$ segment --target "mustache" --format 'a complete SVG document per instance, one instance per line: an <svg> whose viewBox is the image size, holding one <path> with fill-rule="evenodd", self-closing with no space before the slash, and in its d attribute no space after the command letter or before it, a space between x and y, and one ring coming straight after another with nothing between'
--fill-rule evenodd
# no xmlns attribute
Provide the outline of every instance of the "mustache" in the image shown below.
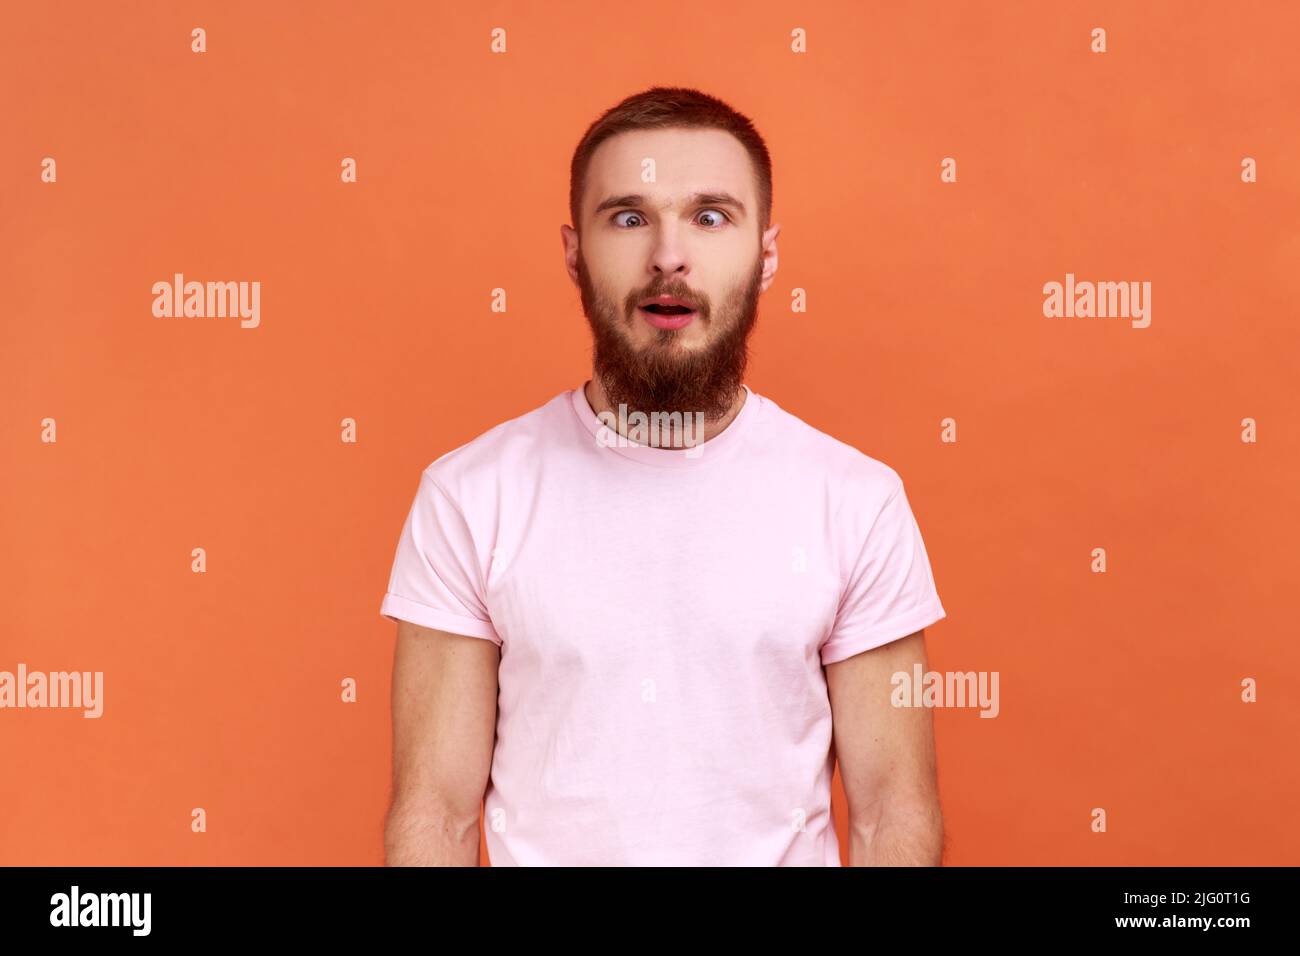
<svg viewBox="0 0 1300 956"><path fill-rule="evenodd" d="M629 294L625 302L625 312L629 314L634 313L640 302L661 296L670 296L678 299L693 309L703 318L707 318L711 312L711 307L706 296L698 295L688 288L683 286L660 286Z"/></svg>

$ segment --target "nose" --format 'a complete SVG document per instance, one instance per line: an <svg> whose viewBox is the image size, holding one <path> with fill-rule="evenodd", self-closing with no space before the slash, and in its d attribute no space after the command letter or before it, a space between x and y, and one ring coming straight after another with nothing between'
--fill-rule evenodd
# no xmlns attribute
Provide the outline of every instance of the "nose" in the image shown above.
<svg viewBox="0 0 1300 956"><path fill-rule="evenodd" d="M650 257L649 267L652 274L670 277L685 277L690 273L685 249L671 228L659 229Z"/></svg>

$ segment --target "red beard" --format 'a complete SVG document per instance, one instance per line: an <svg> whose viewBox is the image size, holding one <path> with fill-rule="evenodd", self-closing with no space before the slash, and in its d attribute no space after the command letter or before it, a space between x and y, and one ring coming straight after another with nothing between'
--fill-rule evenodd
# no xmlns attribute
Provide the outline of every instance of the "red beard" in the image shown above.
<svg viewBox="0 0 1300 956"><path fill-rule="evenodd" d="M672 345L681 330L658 330L658 343L638 352L616 325L627 323L626 315L639 322L635 305L649 294L639 290L629 295L619 314L596 294L580 252L577 266L583 309L593 333L593 372L600 382L611 407L626 406L629 414L634 411L690 414L702 412L707 420L720 420L732 409L743 381L748 359L748 340L756 323L762 260L758 261L747 282L730 296L721 318L731 322L702 349L689 351ZM715 319L708 302L700 300L697 320L711 326ZM669 287L654 292L675 290Z"/></svg>

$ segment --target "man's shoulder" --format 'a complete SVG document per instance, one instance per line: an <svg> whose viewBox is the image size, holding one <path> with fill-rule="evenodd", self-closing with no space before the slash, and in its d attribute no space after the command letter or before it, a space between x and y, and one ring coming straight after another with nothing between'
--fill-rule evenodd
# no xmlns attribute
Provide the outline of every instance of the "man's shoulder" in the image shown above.
<svg viewBox="0 0 1300 956"><path fill-rule="evenodd" d="M536 462L541 451L555 442L557 427L563 427L571 390L566 389L542 404L489 428L470 440L446 452L425 467L423 474L455 499L463 491L483 484L484 480L503 473L514 473Z"/></svg>
<svg viewBox="0 0 1300 956"><path fill-rule="evenodd" d="M875 496L892 494L902 483L901 477L894 468L852 444L814 426L765 396L766 414L764 418L769 430L762 445L777 451L792 461L813 470L829 481L855 494L870 492Z"/></svg>

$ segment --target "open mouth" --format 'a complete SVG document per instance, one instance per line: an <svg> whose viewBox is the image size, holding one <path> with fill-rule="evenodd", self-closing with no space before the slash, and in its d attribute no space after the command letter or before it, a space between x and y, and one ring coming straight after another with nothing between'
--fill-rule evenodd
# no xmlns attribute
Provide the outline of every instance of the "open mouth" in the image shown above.
<svg viewBox="0 0 1300 956"><path fill-rule="evenodd" d="M695 310L678 302L655 302L651 301L639 306L639 311L643 319L652 326L661 330L673 331L681 329L694 322L697 316Z"/></svg>
<svg viewBox="0 0 1300 956"><path fill-rule="evenodd" d="M652 303L641 307L646 311L660 315L683 315L691 313L693 310L687 307L680 305L664 305Z"/></svg>
<svg viewBox="0 0 1300 956"><path fill-rule="evenodd" d="M649 297L638 304L638 309L643 319L652 326L662 330L680 330L696 320L697 312L690 303L667 293L655 296Z"/></svg>

